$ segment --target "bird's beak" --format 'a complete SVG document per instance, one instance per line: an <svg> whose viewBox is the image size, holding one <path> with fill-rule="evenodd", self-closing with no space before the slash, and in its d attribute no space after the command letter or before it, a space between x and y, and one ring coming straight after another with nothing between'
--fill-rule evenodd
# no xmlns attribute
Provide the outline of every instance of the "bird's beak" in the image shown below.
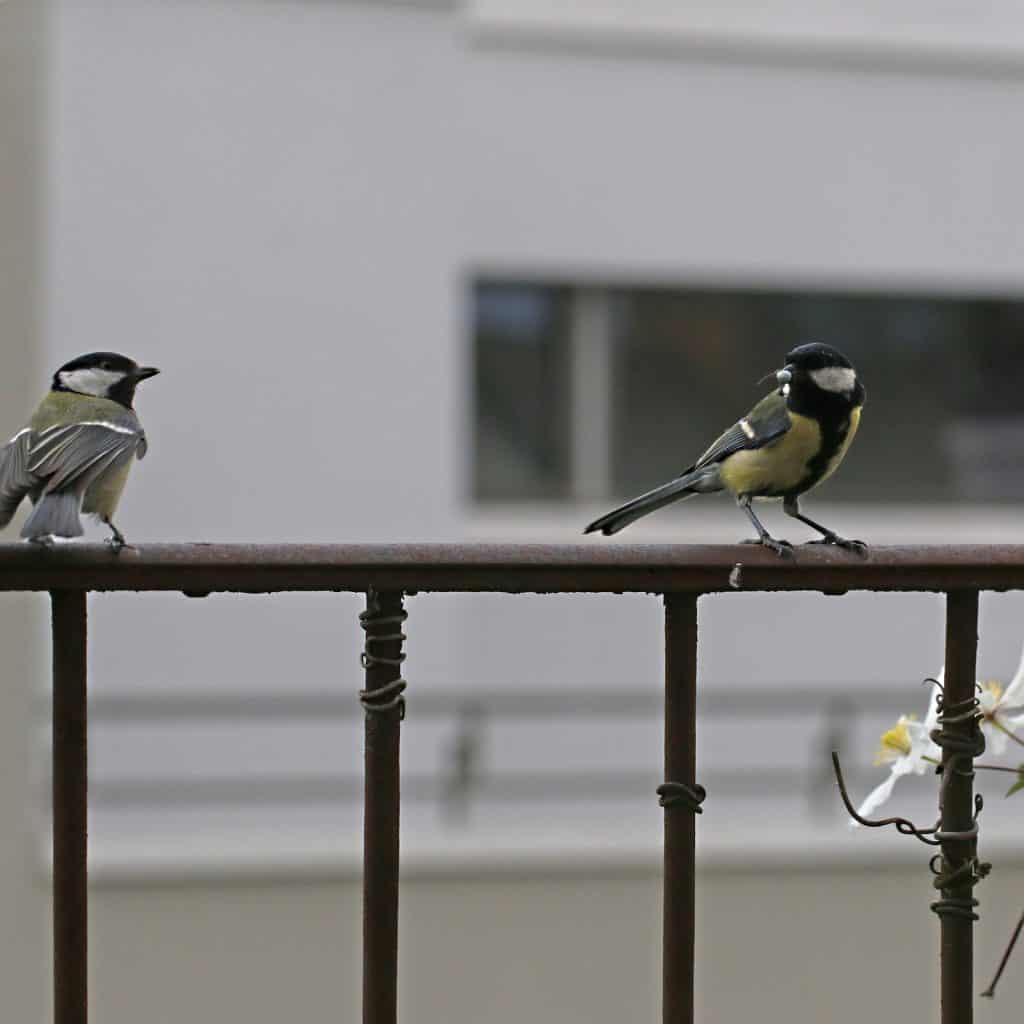
<svg viewBox="0 0 1024 1024"><path fill-rule="evenodd" d="M763 377L757 382L757 387L774 377L780 387L791 380L792 376L792 370L788 366L778 370L770 372Z"/></svg>
<svg viewBox="0 0 1024 1024"><path fill-rule="evenodd" d="M140 367L132 374L137 382L150 378L160 373L160 370L154 367Z"/></svg>

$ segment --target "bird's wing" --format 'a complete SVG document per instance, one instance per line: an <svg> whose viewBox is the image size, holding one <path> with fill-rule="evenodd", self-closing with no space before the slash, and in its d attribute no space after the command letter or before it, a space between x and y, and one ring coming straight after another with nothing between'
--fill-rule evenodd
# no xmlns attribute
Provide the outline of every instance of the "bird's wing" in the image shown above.
<svg viewBox="0 0 1024 1024"><path fill-rule="evenodd" d="M38 479L45 481L44 493L60 490L84 491L106 469L121 458L137 453L141 457L146 447L145 436L140 426L132 422L113 423L101 421L88 421L50 427L36 434L30 449L28 469Z"/></svg>
<svg viewBox="0 0 1024 1024"><path fill-rule="evenodd" d="M759 448L784 435L791 425L785 398L777 391L765 397L744 417L724 432L697 461L693 468L698 469L722 461L729 455L741 450Z"/></svg>
<svg viewBox="0 0 1024 1024"><path fill-rule="evenodd" d="M22 499L38 482L38 478L30 471L29 464L32 433L31 428L25 428L13 437L0 451L0 526L5 525L9 522Z"/></svg>

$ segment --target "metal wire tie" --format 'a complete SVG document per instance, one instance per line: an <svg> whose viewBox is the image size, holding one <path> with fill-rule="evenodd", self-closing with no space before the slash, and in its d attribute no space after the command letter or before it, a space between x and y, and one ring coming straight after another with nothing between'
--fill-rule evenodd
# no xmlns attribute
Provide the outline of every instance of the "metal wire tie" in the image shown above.
<svg viewBox="0 0 1024 1024"><path fill-rule="evenodd" d="M681 806L695 814L703 813L702 804L706 798L707 793L703 786L696 783L692 785L687 783L667 781L657 787L656 792L659 798L659 805L665 809Z"/></svg>

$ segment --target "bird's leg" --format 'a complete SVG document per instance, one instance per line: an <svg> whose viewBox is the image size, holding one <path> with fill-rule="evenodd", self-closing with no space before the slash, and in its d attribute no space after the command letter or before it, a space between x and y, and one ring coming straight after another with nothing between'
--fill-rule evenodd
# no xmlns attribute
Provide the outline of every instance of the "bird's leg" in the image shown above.
<svg viewBox="0 0 1024 1024"><path fill-rule="evenodd" d="M766 547L782 557L792 557L792 545L788 541L772 538L752 509L750 496L739 496L736 503L747 515L758 534L758 540L744 543L756 543Z"/></svg>
<svg viewBox="0 0 1024 1024"><path fill-rule="evenodd" d="M53 535L41 535L28 538L29 543L46 550L53 550L56 545Z"/></svg>
<svg viewBox="0 0 1024 1024"><path fill-rule="evenodd" d="M111 531L111 536L107 542L114 553L119 553L124 547L129 546L124 536L109 516L103 516L102 521Z"/></svg>
<svg viewBox="0 0 1024 1024"><path fill-rule="evenodd" d="M783 507L786 514L800 521L822 534L822 540L813 540L807 543L814 544L831 544L864 556L867 552L867 546L863 541L844 538L802 514L799 509L798 498L794 496L785 499Z"/></svg>

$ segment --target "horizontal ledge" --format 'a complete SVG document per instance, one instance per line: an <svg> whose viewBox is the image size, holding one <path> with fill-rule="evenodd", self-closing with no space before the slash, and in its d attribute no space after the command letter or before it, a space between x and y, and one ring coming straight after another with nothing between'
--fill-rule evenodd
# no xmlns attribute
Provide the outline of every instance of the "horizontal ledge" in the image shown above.
<svg viewBox="0 0 1024 1024"><path fill-rule="evenodd" d="M831 70L848 68L915 73L965 74L986 77L1018 77L1024 70L1024 41L1016 26L1004 26L1002 30L965 32L963 25L953 24L923 26L906 23L868 26L824 20L811 26L770 15L736 21L709 21L674 10L670 17L596 18L590 15L579 17L557 13L511 14L489 13L475 15L469 23L470 36L480 49L610 56L614 58L655 58L715 61Z"/></svg>
<svg viewBox="0 0 1024 1024"><path fill-rule="evenodd" d="M121 727L144 723L161 726L196 720L279 724L283 722L318 722L325 719L362 721L366 714L352 693L311 689L264 692L177 688L156 692L118 691L89 694L89 710L91 723ZM603 718L646 718L662 715L664 696L657 688L619 686L562 690L525 685L473 691L462 689L431 689L415 692L416 718L519 720L538 718L571 717L583 722L598 722ZM831 680L827 689L804 682L768 687L731 680L697 696L700 713L720 718L781 717L820 717L827 714L840 715L869 708L884 714L901 711L904 700L900 682L879 683L854 680ZM43 721L50 716L51 694L42 691L37 697L37 712ZM847 695L856 693L856 702Z"/></svg>
<svg viewBox="0 0 1024 1024"><path fill-rule="evenodd" d="M362 880L362 847L336 830L323 830L312 836L278 831L217 838L200 832L182 849L143 834L117 838L89 838L90 885L105 888L237 882L277 883L295 880ZM555 876L599 877L626 872L660 877L664 854L658 833L632 830L547 828L542 833L518 831L466 834L448 830L429 836L411 834L402 841L402 884L415 879ZM764 827L758 831L756 858L751 856L751 830L739 826L697 831L697 867L702 874L758 874L770 872L901 869L919 871L921 848L894 834L849 829L844 822L826 826L812 824L800 829ZM1024 864L1024 841L1019 834L991 836L985 839L985 853L1004 869ZM49 843L39 845L38 864L47 875L51 872Z"/></svg>
<svg viewBox="0 0 1024 1024"><path fill-rule="evenodd" d="M858 590L919 591L1024 589L1024 545L876 547L865 557L821 545L797 547L793 558L781 558L761 547L744 545L629 545L596 542L573 545L417 544L367 545L294 545L182 544L143 545L114 552L103 544L62 544L48 550L25 544L0 545L0 591L92 590L97 591L181 591L194 597L216 592L266 593L288 591L363 592L367 589L448 592L562 593L581 592L744 592L806 590L836 593Z"/></svg>

